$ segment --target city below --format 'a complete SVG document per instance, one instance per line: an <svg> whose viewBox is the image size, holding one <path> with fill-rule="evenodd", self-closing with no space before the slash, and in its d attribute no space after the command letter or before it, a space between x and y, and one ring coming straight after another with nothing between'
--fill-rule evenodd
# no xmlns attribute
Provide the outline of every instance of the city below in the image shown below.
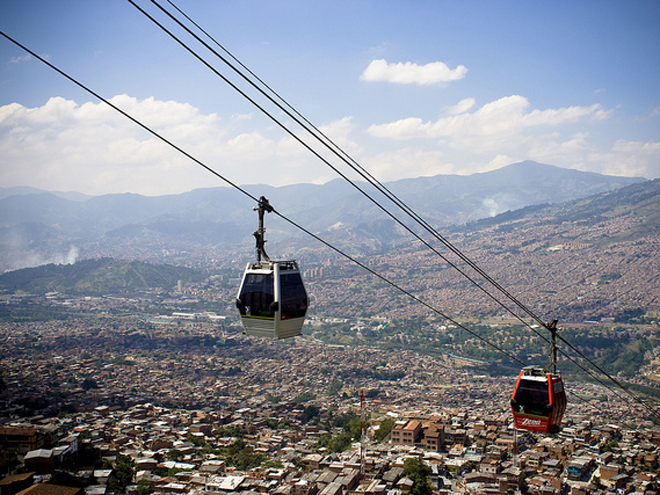
<svg viewBox="0 0 660 495"><path fill-rule="evenodd" d="M67 486L57 493L99 495L106 493L278 493L287 494L512 493L521 492L537 494L656 493L660 431L648 417L648 411L620 391L598 384L566 381L568 404L561 432L546 436L513 429L510 400L516 376L491 376L481 373L471 360L448 355L432 356L409 350L395 351L324 343L311 334L313 325L306 325L300 338L275 341L246 337L231 319L181 313L148 320L114 316L2 324L1 428L2 472L11 474L0 481L3 494L40 494L39 487Z"/></svg>
<svg viewBox="0 0 660 495"><path fill-rule="evenodd" d="M535 495L660 493L660 430L657 426L660 370L658 219L660 184L656 179L560 204L536 205L448 228L451 242L509 292L506 298L470 268L471 280L452 268L452 262L466 269L464 260L438 257L418 241L407 239L392 222L368 218L346 225L327 214L319 228L334 245L348 251L361 266L327 248L273 229L267 252L298 261L310 301L301 337L275 341L243 335L235 303L244 263L253 257L248 223L189 222L182 211L149 217L147 209L127 207L128 195L68 204L57 220L43 216L48 204L64 204L52 195L31 195L36 221L19 205L6 210L19 213L10 232L22 233L26 244L0 252L4 267L33 266L0 274L0 474L0 495L221 494L346 495L350 493L381 495L530 493ZM560 319L558 362L567 394L567 407L559 433L543 434L514 429L510 403L520 367L549 363L544 326L521 319L511 294L548 320ZM194 211L217 215L202 197L222 198L222 191L200 192L178 198ZM68 252L66 264L29 263L34 259L49 259ZM41 243L42 232L55 230L60 234ZM5 204L20 205L26 199L14 194ZM439 195L429 189L424 200L432 204ZM333 210L345 214L342 201Z"/></svg>

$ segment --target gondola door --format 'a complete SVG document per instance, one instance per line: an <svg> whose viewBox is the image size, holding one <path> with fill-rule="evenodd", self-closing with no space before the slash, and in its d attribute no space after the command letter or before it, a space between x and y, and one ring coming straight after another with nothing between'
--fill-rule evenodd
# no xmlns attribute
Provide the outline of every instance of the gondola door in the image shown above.
<svg viewBox="0 0 660 495"><path fill-rule="evenodd" d="M248 263L243 278L237 297L236 304L239 311L244 329L247 335L269 337L275 337L275 325L278 307L275 286L275 271L270 263Z"/></svg>

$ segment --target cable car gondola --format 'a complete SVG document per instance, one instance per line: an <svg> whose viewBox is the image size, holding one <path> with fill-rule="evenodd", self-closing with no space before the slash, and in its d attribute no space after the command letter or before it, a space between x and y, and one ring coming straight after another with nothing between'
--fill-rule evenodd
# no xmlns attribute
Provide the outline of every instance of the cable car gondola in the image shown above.
<svg viewBox="0 0 660 495"><path fill-rule="evenodd" d="M529 366L522 369L519 375L511 401L514 423L517 428L543 433L557 433L561 428L561 422L566 406L566 397L560 373L549 373L542 368Z"/></svg>
<svg viewBox="0 0 660 495"><path fill-rule="evenodd" d="M236 303L246 335L282 339L300 335L308 306L308 299L296 261L291 260L283 261L270 260L264 249L264 235L263 218L265 210L270 212L274 210L263 195L259 201L259 206L254 208L259 212L259 229L255 231L257 258L256 262L247 264L237 296Z"/></svg>
<svg viewBox="0 0 660 495"><path fill-rule="evenodd" d="M520 373L511 399L511 403L515 427L541 433L557 433L561 428L561 423L566 406L566 395L561 375L556 369L556 351L555 340L557 319L546 327L551 331L551 339L550 346L551 350L550 363L546 368L531 366L524 367Z"/></svg>

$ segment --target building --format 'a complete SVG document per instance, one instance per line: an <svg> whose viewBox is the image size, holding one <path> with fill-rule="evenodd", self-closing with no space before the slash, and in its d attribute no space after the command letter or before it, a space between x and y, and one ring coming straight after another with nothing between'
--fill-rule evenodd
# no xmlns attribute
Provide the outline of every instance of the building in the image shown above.
<svg viewBox="0 0 660 495"><path fill-rule="evenodd" d="M432 423L423 429L421 444L424 449L428 451L439 452L443 449L445 440L444 433L444 425L437 423Z"/></svg>
<svg viewBox="0 0 660 495"><path fill-rule="evenodd" d="M37 427L0 427L0 446L7 452L19 454L25 454L30 451L39 449L46 445L46 437Z"/></svg>
<svg viewBox="0 0 660 495"><path fill-rule="evenodd" d="M19 492L31 486L34 480L34 473L32 472L10 475L0 480L0 495L15 495Z"/></svg>
<svg viewBox="0 0 660 495"><path fill-rule="evenodd" d="M416 420L410 421L397 421L391 431L391 443L396 444L413 446L418 443L419 443L422 431L422 423Z"/></svg>

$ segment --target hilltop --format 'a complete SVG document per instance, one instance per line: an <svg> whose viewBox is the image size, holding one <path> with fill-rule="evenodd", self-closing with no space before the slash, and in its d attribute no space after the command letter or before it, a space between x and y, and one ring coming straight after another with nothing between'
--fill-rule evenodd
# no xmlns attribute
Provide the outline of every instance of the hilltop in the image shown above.
<svg viewBox="0 0 660 495"><path fill-rule="evenodd" d="M79 295L98 296L108 294L126 294L139 291L172 290L180 283L188 284L201 281L205 278L200 272L189 268L164 265L154 265L142 262L105 259L97 260L82 260L72 264L51 264L9 272L0 275L0 289L11 291L33 292L39 294L50 292L58 292L70 295Z"/></svg>
<svg viewBox="0 0 660 495"><path fill-rule="evenodd" d="M556 205L537 205L449 229L445 233L449 241L525 304L546 317L572 321L598 320L608 318L624 321L645 315L658 320L657 308L660 297L657 281L660 276L660 181L656 180L629 186L615 191ZM361 259L402 286L427 300L448 314L462 317L502 315L507 312L419 242L408 243ZM412 304L396 291L347 265L342 276L331 264L318 282L323 289L316 291L316 307L339 306L352 315L387 314L401 316L428 313L425 308ZM434 241L442 255L460 267L466 266L443 246ZM482 278L467 270L480 283Z"/></svg>

